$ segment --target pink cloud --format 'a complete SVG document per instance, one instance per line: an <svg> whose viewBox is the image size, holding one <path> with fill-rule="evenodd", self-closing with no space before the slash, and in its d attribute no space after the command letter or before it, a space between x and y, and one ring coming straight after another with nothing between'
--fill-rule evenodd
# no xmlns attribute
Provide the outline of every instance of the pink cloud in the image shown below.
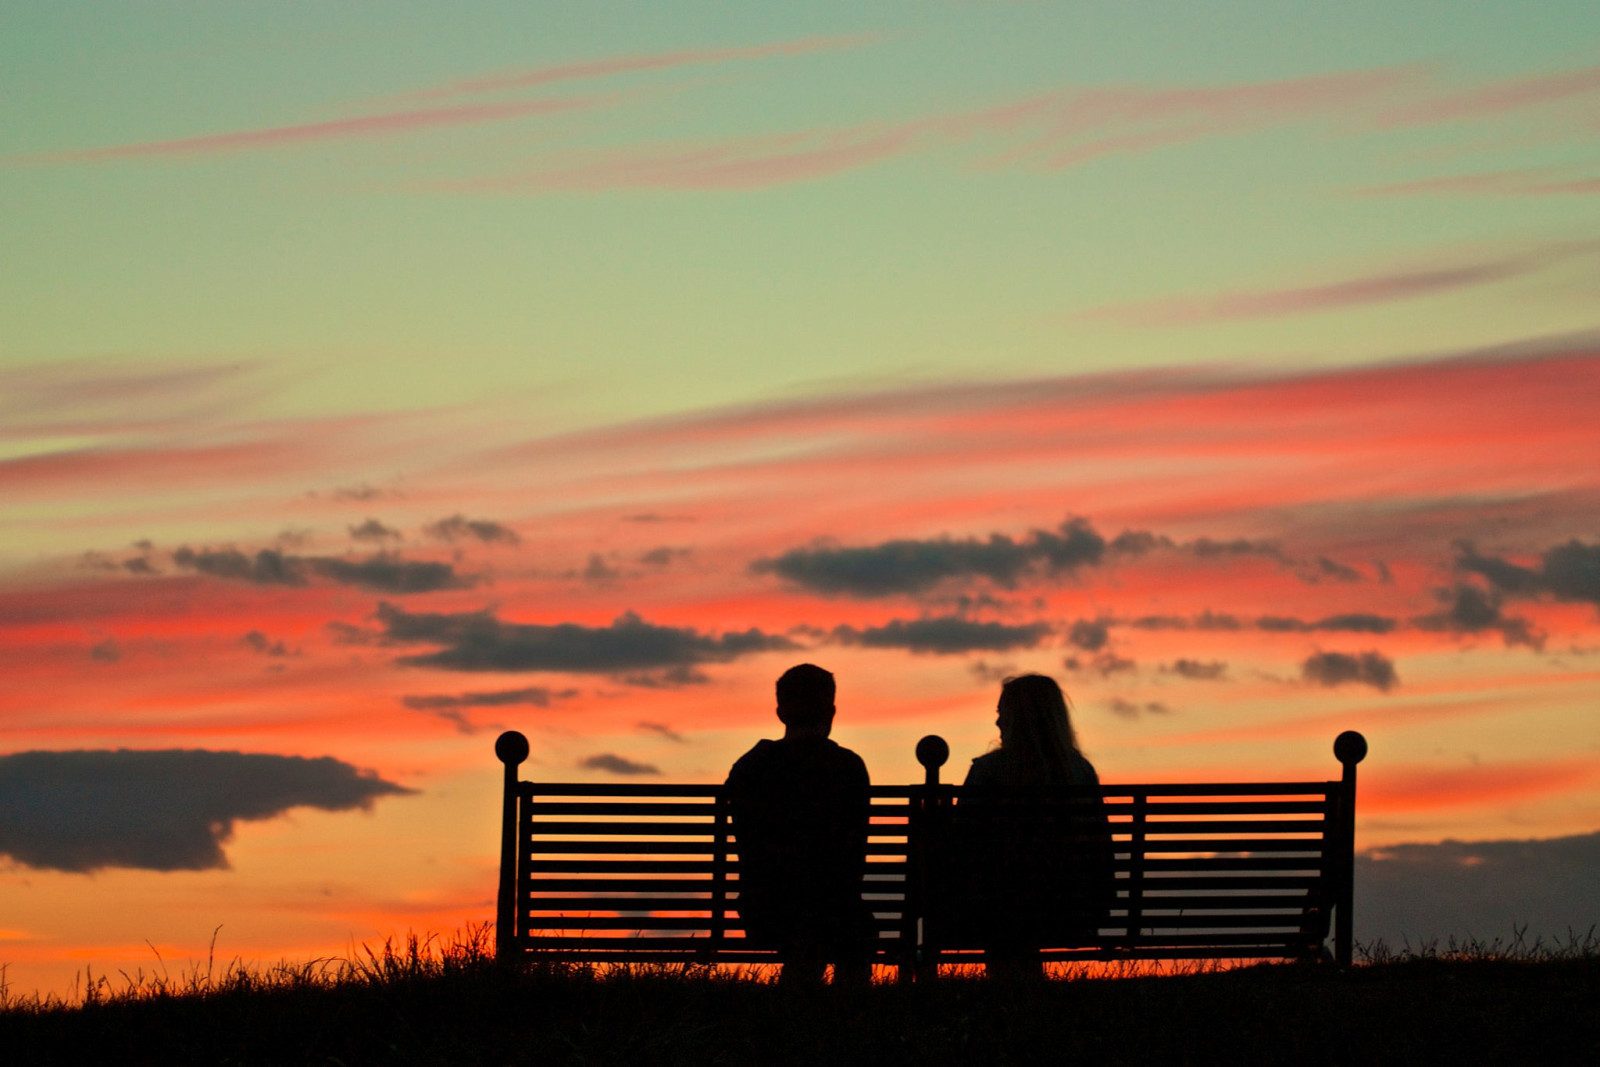
<svg viewBox="0 0 1600 1067"><path fill-rule="evenodd" d="M1144 327L1176 327L1243 319L1267 318L1316 313L1425 297L1485 285L1528 274L1591 248L1588 244L1552 246L1529 254L1455 266L1365 275L1317 285L1240 291L1102 306L1083 313L1085 317Z"/></svg>
<svg viewBox="0 0 1600 1067"><path fill-rule="evenodd" d="M1440 97L1426 102L1388 109L1379 117L1379 124L1385 127L1400 127L1438 123L1471 118L1481 118L1536 107L1600 93L1600 65L1569 71L1491 82L1477 88Z"/></svg>
<svg viewBox="0 0 1600 1067"><path fill-rule="evenodd" d="M669 52L632 54L556 65L530 70L460 80L435 88L407 94L408 98L435 98L539 87L565 81L779 56L794 56L817 52L852 48L882 40L881 35L862 34L843 36L815 37L751 46L714 49L689 49Z"/></svg>
<svg viewBox="0 0 1600 1067"><path fill-rule="evenodd" d="M1445 195L1465 195L1550 196L1600 194L1600 178L1556 178L1553 168L1527 168L1521 169L1430 178L1364 188L1356 191L1359 196Z"/></svg>
<svg viewBox="0 0 1600 1067"><path fill-rule="evenodd" d="M1031 101L1026 108L998 108L972 116L972 126L989 131L1033 132L1023 143L994 156L990 164L1025 164L1048 170L1064 169L1110 154L1141 152L1168 145L1186 143L1221 134L1244 132L1318 117L1351 116L1377 99L1418 81L1423 72L1419 67L1390 67L1232 85L1159 88L1130 86L1061 93Z"/></svg>
<svg viewBox="0 0 1600 1067"><path fill-rule="evenodd" d="M811 131L771 137L742 138L701 145L668 145L595 154L526 175L448 183L440 187L453 191L504 192L527 191L595 191L617 189L733 190L761 188L819 179L880 162L911 150L927 127L920 123L893 127Z"/></svg>
<svg viewBox="0 0 1600 1067"><path fill-rule="evenodd" d="M1143 151L1229 131L1251 129L1335 111L1387 91L1418 76L1415 68L1382 69L1232 86L1160 89L1130 88L1047 92L981 109L932 116L892 125L861 125L701 143L635 146L571 157L525 174L441 183L433 188L456 192L549 192L644 188L698 190L761 188L829 177L924 148L998 138L1021 138L1024 143L990 157L989 166L1025 164L1057 170L1108 154Z"/></svg>
<svg viewBox="0 0 1600 1067"><path fill-rule="evenodd" d="M576 98L490 103L399 111L318 122L234 131L168 140L133 143L12 158L0 162L41 164L99 162L133 158L212 154L235 151L255 150L318 142L411 133L424 130L479 124L536 115L545 115L596 107L601 101L597 98Z"/></svg>

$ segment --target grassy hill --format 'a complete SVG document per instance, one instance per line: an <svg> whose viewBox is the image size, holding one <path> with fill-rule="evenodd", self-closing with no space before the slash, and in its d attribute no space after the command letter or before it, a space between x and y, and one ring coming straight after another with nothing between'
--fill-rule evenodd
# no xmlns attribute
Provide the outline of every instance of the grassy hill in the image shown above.
<svg viewBox="0 0 1600 1067"><path fill-rule="evenodd" d="M1593 942L1554 952L1452 951L1367 954L1369 962L1344 970L1328 965L1272 965L1117 978L1076 978L1017 986L964 977L906 986L792 989L744 976L668 969L499 968L475 935L440 948L432 939L391 945L356 960L190 974L178 982L139 974L113 985L96 981L82 1004L13 995L0 1008L0 1045L16 1063L415 1064L563 1064L1018 1063L1274 1063L1347 1064L1413 1061L1600 1063L1600 956Z"/></svg>

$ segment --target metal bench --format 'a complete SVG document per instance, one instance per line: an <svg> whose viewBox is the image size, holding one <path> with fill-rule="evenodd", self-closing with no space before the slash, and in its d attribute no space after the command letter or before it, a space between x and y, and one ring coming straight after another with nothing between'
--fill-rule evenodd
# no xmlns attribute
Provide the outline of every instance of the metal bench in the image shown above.
<svg viewBox="0 0 1600 1067"><path fill-rule="evenodd" d="M1367 752L1359 733L1345 732L1333 745L1344 772L1331 781L1297 782L1102 785L1098 790L1111 824L1115 895L1094 937L1043 951L1046 960L1331 958L1346 965L1350 960L1356 766ZM762 964L777 962L773 952L747 945L737 914L738 852L720 785L523 782L517 770L530 751L525 736L509 730L494 745L505 771L496 942L501 959L527 952L562 961ZM877 919L876 964L898 967L901 979L936 973L937 964L979 960L977 945L950 943L924 920L934 870L927 858L959 806L960 788L938 780L949 746L930 735L915 750L926 773L921 785L873 786L864 893Z"/></svg>

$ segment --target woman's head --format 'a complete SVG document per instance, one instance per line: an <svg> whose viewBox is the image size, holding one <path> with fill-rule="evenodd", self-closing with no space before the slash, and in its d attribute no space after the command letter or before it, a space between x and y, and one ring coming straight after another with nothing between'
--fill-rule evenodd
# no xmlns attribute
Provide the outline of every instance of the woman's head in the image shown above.
<svg viewBox="0 0 1600 1067"><path fill-rule="evenodd" d="M1001 748L1012 755L1025 777L1044 781L1060 779L1066 775L1078 748L1065 697L1055 681L1044 675L1028 674L1005 679L997 706L997 722L1001 735Z"/></svg>

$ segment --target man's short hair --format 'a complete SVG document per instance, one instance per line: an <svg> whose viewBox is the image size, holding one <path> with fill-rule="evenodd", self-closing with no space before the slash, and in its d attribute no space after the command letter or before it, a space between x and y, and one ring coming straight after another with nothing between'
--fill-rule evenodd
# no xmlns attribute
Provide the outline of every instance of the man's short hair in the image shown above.
<svg viewBox="0 0 1600 1067"><path fill-rule="evenodd" d="M836 683L832 673L813 664L804 663L790 668L776 682L776 699L779 716L785 723L803 726L817 724L827 719L833 713L836 694Z"/></svg>

